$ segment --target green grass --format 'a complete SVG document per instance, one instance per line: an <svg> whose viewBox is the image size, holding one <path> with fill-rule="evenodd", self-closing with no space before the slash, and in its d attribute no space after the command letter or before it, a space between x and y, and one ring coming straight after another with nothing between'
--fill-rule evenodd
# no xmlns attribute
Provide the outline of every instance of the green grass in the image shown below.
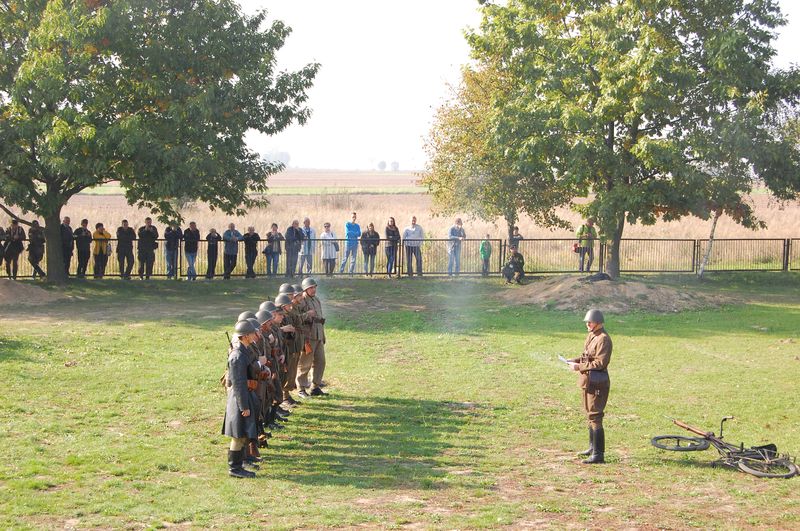
<svg viewBox="0 0 800 531"><path fill-rule="evenodd" d="M249 482L226 477L226 439L219 434L225 398L218 382L226 360L225 333L240 310L251 309L277 290L278 283L258 280L190 284L185 282L75 282L65 289L72 299L43 307L3 308L0 317L0 426L0 519L6 527L160 527L174 525L285 529L339 527L399 528L412 523L427 528L494 528L500 526L714 528L797 528L797 480L760 480L732 470L711 468L712 452L676 456L649 446L651 435L680 432L664 414L716 431L722 415L737 415L726 429L727 439L753 444L775 442L781 450L800 455L795 399L800 368L800 274L714 274L701 283L688 276L646 276L647 281L737 296L743 303L720 310L661 315L640 313L609 317L608 328L614 340L611 399L607 411L608 465L582 467L573 454L586 446L586 430L574 377L556 362L556 354L577 355L583 342L582 314L503 306L493 294L519 288L482 280L322 281L322 294L328 314L328 398L310 400L297 408L285 430L275 435L258 478Z"/></svg>

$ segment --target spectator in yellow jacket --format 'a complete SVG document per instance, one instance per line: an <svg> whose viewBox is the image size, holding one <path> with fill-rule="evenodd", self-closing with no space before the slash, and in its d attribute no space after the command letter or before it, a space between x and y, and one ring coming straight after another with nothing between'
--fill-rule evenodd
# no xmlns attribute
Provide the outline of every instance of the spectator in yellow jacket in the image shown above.
<svg viewBox="0 0 800 531"><path fill-rule="evenodd" d="M94 260L93 265L93 274L94 278L103 278L110 253L111 255L111 246L109 242L112 236L104 227L102 223L97 223L95 227L96 229L92 234L92 239L94 243L92 252Z"/></svg>

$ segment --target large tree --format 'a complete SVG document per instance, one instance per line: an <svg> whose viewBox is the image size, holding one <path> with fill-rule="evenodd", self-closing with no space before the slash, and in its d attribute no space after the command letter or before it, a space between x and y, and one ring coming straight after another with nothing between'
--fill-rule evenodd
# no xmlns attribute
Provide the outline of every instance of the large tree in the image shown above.
<svg viewBox="0 0 800 531"><path fill-rule="evenodd" d="M164 220L181 218L175 206L178 198L204 201L211 207L238 214L263 202L267 176L281 169L281 164L262 160L244 144L244 134L251 129L272 135L296 121L303 123L310 114L304 103L319 65L311 64L296 72L276 72L276 55L291 30L280 21L267 22L265 11L249 17L231 0L7 0L0 7L0 200L8 211L11 207L42 216L46 222L48 276L55 281L63 280L62 255L59 240L60 211L71 197L87 188L118 180L129 202L150 210Z"/></svg>
<svg viewBox="0 0 800 531"><path fill-rule="evenodd" d="M794 198L800 188L797 148L775 130L771 118L781 105L794 105L798 94L798 71L772 71L774 29L784 23L775 0L511 0L505 5L486 4L481 29L469 36L477 59L502 66L503 75L516 79L496 127L499 134L517 133L533 122L539 129L512 148L518 158L536 160L546 156L549 167L566 182L591 198L583 212L596 218L610 242L608 273L615 277L620 273L619 251L625 223L654 223L660 216L670 221L692 213L702 215L713 207L715 178L742 196L753 179L761 180L780 198ZM745 147L743 137L756 140Z"/></svg>
<svg viewBox="0 0 800 531"><path fill-rule="evenodd" d="M499 110L503 108L509 80L505 79L499 70L487 64L463 68L461 84L455 88L453 97L438 109L425 146L428 156L427 169L421 181L431 193L437 213L445 214L464 212L489 222L503 219L506 223L509 239L521 214L529 214L540 226L567 226L555 213L555 207L567 203L571 198L568 187L556 186L551 180L554 176L539 163L540 159L516 159L515 142L524 140L521 134L500 139L495 131Z"/></svg>

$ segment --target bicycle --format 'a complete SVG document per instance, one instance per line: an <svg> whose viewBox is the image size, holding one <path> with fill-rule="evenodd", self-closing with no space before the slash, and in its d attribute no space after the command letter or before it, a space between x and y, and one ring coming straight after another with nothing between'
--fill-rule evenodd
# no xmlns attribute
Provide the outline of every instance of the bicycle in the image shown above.
<svg viewBox="0 0 800 531"><path fill-rule="evenodd" d="M691 437L680 435L662 435L651 438L651 445L664 450L685 452L690 451L703 451L713 445L722 457L712 463L712 466L726 466L762 478L790 478L800 473L795 459L787 454L779 454L775 444L770 444L745 448L743 443L737 446L724 441L723 436L724 423L735 418L727 415L720 423L720 435L716 436L713 432L706 432L675 419L670 419L674 424L700 437Z"/></svg>

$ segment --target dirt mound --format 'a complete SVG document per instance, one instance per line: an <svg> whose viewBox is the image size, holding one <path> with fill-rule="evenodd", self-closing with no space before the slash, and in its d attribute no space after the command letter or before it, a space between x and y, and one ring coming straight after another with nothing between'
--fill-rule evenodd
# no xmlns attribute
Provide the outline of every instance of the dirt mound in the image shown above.
<svg viewBox="0 0 800 531"><path fill-rule="evenodd" d="M507 303L539 306L545 309L560 310L576 310L583 311L593 307L615 314L619 314L637 311L664 313L713 308L732 302L728 298L684 291L670 287L653 285L642 282L625 280L586 282L582 276L560 276L533 281L529 284L503 292L501 296Z"/></svg>
<svg viewBox="0 0 800 531"><path fill-rule="evenodd" d="M5 279L0 279L0 306L23 305L39 305L65 299L67 297L61 293L51 292L26 282L22 282Z"/></svg>

